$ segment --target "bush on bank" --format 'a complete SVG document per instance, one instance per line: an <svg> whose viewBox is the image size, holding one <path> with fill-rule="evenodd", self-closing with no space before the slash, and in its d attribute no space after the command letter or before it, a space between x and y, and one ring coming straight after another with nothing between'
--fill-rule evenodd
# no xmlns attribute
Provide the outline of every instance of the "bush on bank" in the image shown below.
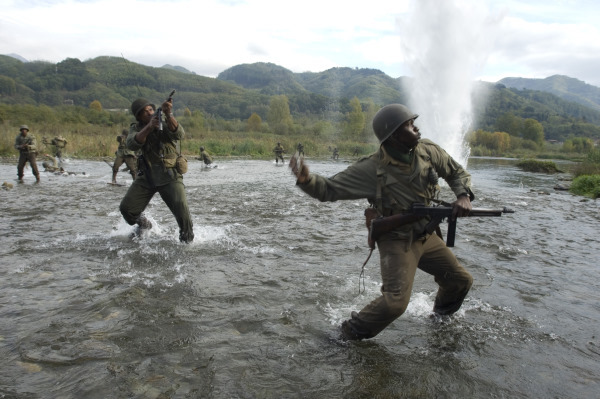
<svg viewBox="0 0 600 399"><path fill-rule="evenodd" d="M517 162L516 166L526 171L532 172L553 173L562 173L562 171L558 168L554 162L550 161L542 161L530 159L525 159Z"/></svg>
<svg viewBox="0 0 600 399"><path fill-rule="evenodd" d="M595 199L600 197L600 175L596 174L597 175L582 175L575 178L572 183L570 187L570 192L574 194L593 198Z"/></svg>

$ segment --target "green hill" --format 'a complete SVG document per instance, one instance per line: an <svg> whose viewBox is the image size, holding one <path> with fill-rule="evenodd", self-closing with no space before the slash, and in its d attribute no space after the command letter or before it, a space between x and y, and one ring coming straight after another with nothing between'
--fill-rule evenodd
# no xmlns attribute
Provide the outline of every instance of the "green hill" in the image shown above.
<svg viewBox="0 0 600 399"><path fill-rule="evenodd" d="M86 107L95 100L99 101L104 109L128 109L133 99L142 95L156 102L162 101L172 89L176 90L175 112L187 109L217 120L244 121L254 112L266 121L272 95L287 95L292 117L313 120L343 121L351 109L350 100L357 96L366 111L388 103L407 101L407 77L393 79L377 69L334 68L321 72L294 73L287 69L271 63L241 64L225 70L216 78L199 76L182 67L168 65L158 68L137 64L120 57L102 56L84 61L68 58L56 64L42 61L25 62L12 56L0 55L0 104L11 104L60 106L65 104ZM474 127L492 131L497 128L496 120L508 113L521 118L532 118L541 122L547 138L561 140L574 134L600 139L600 89L577 80L562 76L554 76L546 79L505 78L498 84L481 82L476 86Z"/></svg>
<svg viewBox="0 0 600 399"><path fill-rule="evenodd" d="M554 75L543 79L539 79L517 78L511 77L500 79L499 83L511 88L540 91L551 93L565 100L578 103L600 111L600 88L591 85L577 79L561 75Z"/></svg>

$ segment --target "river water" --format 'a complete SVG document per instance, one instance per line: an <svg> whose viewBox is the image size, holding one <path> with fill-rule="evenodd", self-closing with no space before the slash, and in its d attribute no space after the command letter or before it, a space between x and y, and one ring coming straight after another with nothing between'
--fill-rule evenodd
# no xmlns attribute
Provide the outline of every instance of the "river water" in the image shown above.
<svg viewBox="0 0 600 399"><path fill-rule="evenodd" d="M132 228L123 221L117 207L127 188L109 185L111 170L105 162L71 160L66 167L76 175L58 176L44 172L39 186L28 169L24 184L16 185L16 164L0 164L0 180L15 183L12 190L0 190L0 321L0 398L547 398L592 398L600 393L600 280L598 274L600 203L553 190L558 176L521 172L511 159L469 159L477 207L492 208L508 206L517 212L498 218L459 219L454 252L474 277L474 285L458 314L440 321L430 318L436 287L432 277L418 270L408 311L373 340L345 343L336 340L339 323L379 294L380 281L377 251L365 268L366 291L359 295L359 273L368 254L363 216L366 201L318 202L298 190L288 169L262 160L219 160L216 169L202 169L199 161L191 161L185 180L196 238L191 245L180 244L176 222L157 194L146 213L156 226L144 239L130 239ZM309 160L313 171L329 176L347 167L347 161ZM129 186L131 177L119 172L119 180Z"/></svg>

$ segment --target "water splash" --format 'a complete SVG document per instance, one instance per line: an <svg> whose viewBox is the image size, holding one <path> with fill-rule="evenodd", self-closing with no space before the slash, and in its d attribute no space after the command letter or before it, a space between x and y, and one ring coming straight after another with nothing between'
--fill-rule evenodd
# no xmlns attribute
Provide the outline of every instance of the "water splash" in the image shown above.
<svg viewBox="0 0 600 399"><path fill-rule="evenodd" d="M428 138L440 145L465 168L470 150L464 139L473 121L472 106L472 90L475 79L482 69L489 54L494 37L496 21L493 17L487 15L487 10L472 2L456 0L441 1L435 0L416 0L411 2L411 6L406 20L398 21L402 37L402 49L405 62L413 79L409 91L409 108L420 115L417 123L424 138Z"/></svg>

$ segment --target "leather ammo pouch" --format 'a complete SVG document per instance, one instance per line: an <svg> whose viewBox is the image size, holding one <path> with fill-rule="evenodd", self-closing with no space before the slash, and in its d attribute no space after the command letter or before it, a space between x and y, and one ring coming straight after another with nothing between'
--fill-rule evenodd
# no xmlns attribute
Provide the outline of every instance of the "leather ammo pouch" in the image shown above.
<svg viewBox="0 0 600 399"><path fill-rule="evenodd" d="M178 148L179 150L177 155L175 167L178 173L182 174L181 175L185 174L188 170L188 163L186 158L182 155L181 150L181 142L178 142Z"/></svg>
<svg viewBox="0 0 600 399"><path fill-rule="evenodd" d="M177 154L175 153L165 154L162 158L163 163L166 168L174 168L176 165Z"/></svg>
<svg viewBox="0 0 600 399"><path fill-rule="evenodd" d="M177 172L183 175L187 172L188 168L187 159L181 154L172 153L166 155L161 159L163 159L163 163L166 168L175 168Z"/></svg>
<svg viewBox="0 0 600 399"><path fill-rule="evenodd" d="M182 174L182 175L186 173L188 169L188 162L186 158L182 155L181 154L177 156L176 161L175 167L178 173Z"/></svg>

